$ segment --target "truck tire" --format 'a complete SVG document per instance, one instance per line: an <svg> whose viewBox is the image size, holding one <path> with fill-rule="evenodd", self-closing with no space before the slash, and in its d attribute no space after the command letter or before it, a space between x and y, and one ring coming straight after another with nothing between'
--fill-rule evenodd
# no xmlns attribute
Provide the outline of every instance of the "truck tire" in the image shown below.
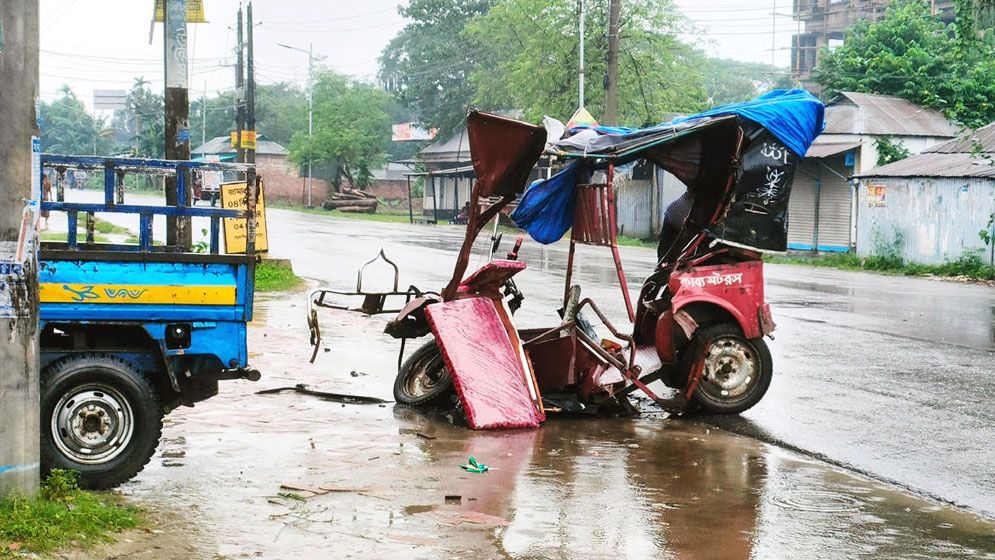
<svg viewBox="0 0 995 560"><path fill-rule="evenodd" d="M55 469L69 469L80 473L80 486L87 489L105 489L114 487L130 479L143 469L154 453L161 435L163 414L156 391L148 378L123 360L108 354L91 353L67 356L47 366L41 376L41 433L40 452L43 474Z"/></svg>
<svg viewBox="0 0 995 560"><path fill-rule="evenodd" d="M735 414L745 411L759 402L768 390L772 377L772 363L769 350L762 338L752 339L745 338L740 328L734 324L723 323L703 328L694 334L690 343L681 356L679 369L687 380L687 373L697 357L705 355L705 370L691 399L701 411L713 414Z"/></svg>
<svg viewBox="0 0 995 560"><path fill-rule="evenodd" d="M415 351L403 363L395 380L393 391L395 400L399 403L411 406L426 406L432 404L444 404L448 402L448 398L453 389L452 378L445 365L443 358L434 338Z"/></svg>

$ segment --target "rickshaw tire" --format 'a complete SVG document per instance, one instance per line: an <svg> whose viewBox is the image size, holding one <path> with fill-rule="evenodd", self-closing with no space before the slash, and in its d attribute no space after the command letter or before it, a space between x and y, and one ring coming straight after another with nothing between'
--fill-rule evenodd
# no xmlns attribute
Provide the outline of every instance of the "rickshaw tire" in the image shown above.
<svg viewBox="0 0 995 560"><path fill-rule="evenodd" d="M433 405L452 405L450 397L454 390L451 376L447 369L439 348L434 339L429 341L413 352L404 362L398 372L393 389L394 400L401 404L414 407L421 407ZM412 376L416 375L424 368L430 368L438 374L437 380L431 388L422 394L413 394L411 390Z"/></svg>
<svg viewBox="0 0 995 560"><path fill-rule="evenodd" d="M722 401L702 390L703 379L691 398L692 410L702 414L720 415L739 414L756 405L766 394L773 376L772 360L770 352L763 338L747 339L737 325L729 323L721 323L703 328L694 334L689 346L680 357L678 371L683 372L685 380L694 358L705 351L704 342L726 336L732 336L749 345L760 362L758 378L745 397L729 402Z"/></svg>

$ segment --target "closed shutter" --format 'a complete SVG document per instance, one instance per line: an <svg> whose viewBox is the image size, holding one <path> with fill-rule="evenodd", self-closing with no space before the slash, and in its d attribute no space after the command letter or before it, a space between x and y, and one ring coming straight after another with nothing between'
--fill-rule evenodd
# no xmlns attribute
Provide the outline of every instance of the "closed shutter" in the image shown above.
<svg viewBox="0 0 995 560"><path fill-rule="evenodd" d="M819 176L818 164L810 160L803 160L799 165L795 173L789 200L788 226L788 249L812 250L815 213L815 178Z"/></svg>
<svg viewBox="0 0 995 560"><path fill-rule="evenodd" d="M819 220L818 241L819 249L825 251L848 251L850 247L851 221L851 190L849 184L841 178L826 171L823 176L819 200Z"/></svg>

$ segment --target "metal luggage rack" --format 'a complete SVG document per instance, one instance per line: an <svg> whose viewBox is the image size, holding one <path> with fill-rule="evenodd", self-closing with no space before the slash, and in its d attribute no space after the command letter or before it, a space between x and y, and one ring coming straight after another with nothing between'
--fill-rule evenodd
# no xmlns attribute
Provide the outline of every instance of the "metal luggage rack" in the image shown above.
<svg viewBox="0 0 995 560"><path fill-rule="evenodd" d="M66 212L68 217L67 248L73 250L79 247L77 232L79 214L83 212L86 222L86 234L85 245L94 246L94 213L122 213L139 215L139 245L100 245L104 248L120 251L168 251L174 249L169 247L154 248L152 230L153 216L157 215L173 217L210 217L210 235L209 252L217 255L220 251L220 219L225 218L248 218L248 211L193 207L188 205L187 188L187 171L213 171L245 173L253 167L249 164L90 156L71 156L51 154L41 154L41 168L42 176L47 168L56 170L55 201L42 201L41 210ZM176 205L130 205L124 203L124 180L127 173L163 176L175 176ZM69 169L84 170L103 170L103 183L104 203L78 203L65 201L65 174Z"/></svg>

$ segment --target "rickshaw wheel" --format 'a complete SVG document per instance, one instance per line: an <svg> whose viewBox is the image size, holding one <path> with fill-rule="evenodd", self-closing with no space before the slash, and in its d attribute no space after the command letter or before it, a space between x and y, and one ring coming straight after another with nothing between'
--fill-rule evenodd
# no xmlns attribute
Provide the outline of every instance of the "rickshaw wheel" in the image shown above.
<svg viewBox="0 0 995 560"><path fill-rule="evenodd" d="M762 338L746 339L738 327L727 322L702 329L693 336L690 346L683 354L681 371L688 372L695 357L705 356L705 369L692 399L705 412L715 414L735 414L745 411L759 402L768 390L772 377L772 362L769 350ZM710 344L705 348L706 340Z"/></svg>
<svg viewBox="0 0 995 560"><path fill-rule="evenodd" d="M434 339L419 348L408 357L402 365L395 380L393 391L395 400L400 403L411 406L424 406L432 404L445 404L449 402L448 398L452 390L452 378L447 369L440 351Z"/></svg>

